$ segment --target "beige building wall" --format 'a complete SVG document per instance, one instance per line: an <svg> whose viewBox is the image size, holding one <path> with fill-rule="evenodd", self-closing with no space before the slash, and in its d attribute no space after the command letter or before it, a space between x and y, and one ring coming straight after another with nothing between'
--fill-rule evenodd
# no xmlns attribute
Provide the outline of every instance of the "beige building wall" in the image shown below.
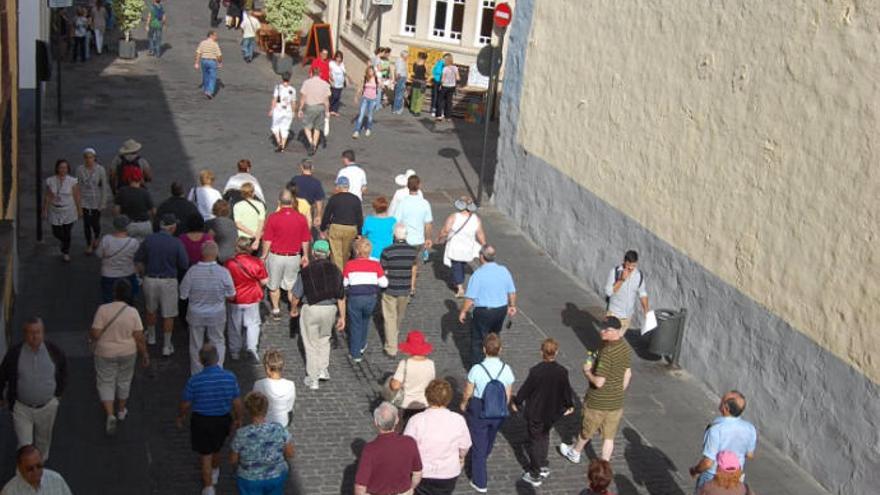
<svg viewBox="0 0 880 495"><path fill-rule="evenodd" d="M645 5L641 2L562 0L534 1L534 15L524 71L518 130L519 144L649 230L867 376L880 384L880 243L880 154L877 143L880 132L880 3L832 0L708 1Z"/></svg>

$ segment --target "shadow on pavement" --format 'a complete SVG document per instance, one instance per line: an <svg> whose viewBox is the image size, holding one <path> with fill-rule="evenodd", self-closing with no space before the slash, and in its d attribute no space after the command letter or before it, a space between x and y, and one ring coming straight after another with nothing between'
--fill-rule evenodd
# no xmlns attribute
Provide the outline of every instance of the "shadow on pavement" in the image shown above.
<svg viewBox="0 0 880 495"><path fill-rule="evenodd" d="M353 462L345 467L343 474L343 480L340 489L340 495L350 495L354 493L354 486L358 463L362 452L367 442L360 438L356 438L351 442L350 447L351 451L355 458Z"/></svg>
<svg viewBox="0 0 880 495"><path fill-rule="evenodd" d="M679 487L672 473L677 472L677 468L665 453L655 447L645 444L640 434L630 427L625 427L622 434L626 439L627 443L624 453L624 457L631 473L633 473L633 482L646 488L648 493L652 495L685 495Z"/></svg>
<svg viewBox="0 0 880 495"><path fill-rule="evenodd" d="M599 323L589 312L580 308L575 304L567 301L564 308L561 313L561 320L562 324L572 329L575 335L587 350L597 350L601 341L597 331Z"/></svg>

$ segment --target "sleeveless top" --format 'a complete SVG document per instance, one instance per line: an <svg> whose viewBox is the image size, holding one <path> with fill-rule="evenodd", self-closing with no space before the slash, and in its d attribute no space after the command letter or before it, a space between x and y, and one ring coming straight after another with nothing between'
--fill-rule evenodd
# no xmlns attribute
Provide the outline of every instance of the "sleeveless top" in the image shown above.
<svg viewBox="0 0 880 495"><path fill-rule="evenodd" d="M471 213L472 218L468 221L469 215L459 212L454 214L455 218L445 246L444 255L444 264L451 267L451 261L469 262L478 256L481 247L476 238L476 234L481 224L480 218L476 214Z"/></svg>

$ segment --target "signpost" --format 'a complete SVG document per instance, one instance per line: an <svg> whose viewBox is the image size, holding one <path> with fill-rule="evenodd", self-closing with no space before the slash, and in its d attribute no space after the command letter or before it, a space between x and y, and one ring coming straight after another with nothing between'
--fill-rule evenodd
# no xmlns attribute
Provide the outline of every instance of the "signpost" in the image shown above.
<svg viewBox="0 0 880 495"><path fill-rule="evenodd" d="M493 21L498 33L499 43L497 47L492 46L491 43L481 50L477 64L480 71L487 70L489 79L489 84L487 92L487 101L485 107L484 130L483 144L481 158L480 175L476 203L479 207L481 202L486 169L489 139L490 123L494 112L493 105L497 91L498 72L502 63L501 56L506 28L512 20L512 9L508 3L503 2L496 5L493 16ZM489 54L487 65L485 52L488 48Z"/></svg>

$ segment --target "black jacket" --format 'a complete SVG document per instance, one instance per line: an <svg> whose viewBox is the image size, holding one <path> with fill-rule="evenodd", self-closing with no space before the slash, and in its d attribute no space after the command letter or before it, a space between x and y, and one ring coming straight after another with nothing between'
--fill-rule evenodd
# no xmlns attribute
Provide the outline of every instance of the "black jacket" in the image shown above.
<svg viewBox="0 0 880 495"><path fill-rule="evenodd" d="M527 420L540 421L548 425L553 423L561 417L566 409L575 406L574 393L569 381L568 370L558 363L544 361L531 368L525 382L520 388L513 399L518 408L522 410ZM521 408L524 402L525 410Z"/></svg>
<svg viewBox="0 0 880 495"><path fill-rule="evenodd" d="M6 387L6 399L11 410L14 406L17 396L18 368L18 363L24 342L20 342L8 350L0 366L0 392ZM55 345L48 341L43 341L55 366L55 374L56 388L54 393L55 397L61 397L65 389L67 382L67 362L65 354Z"/></svg>

